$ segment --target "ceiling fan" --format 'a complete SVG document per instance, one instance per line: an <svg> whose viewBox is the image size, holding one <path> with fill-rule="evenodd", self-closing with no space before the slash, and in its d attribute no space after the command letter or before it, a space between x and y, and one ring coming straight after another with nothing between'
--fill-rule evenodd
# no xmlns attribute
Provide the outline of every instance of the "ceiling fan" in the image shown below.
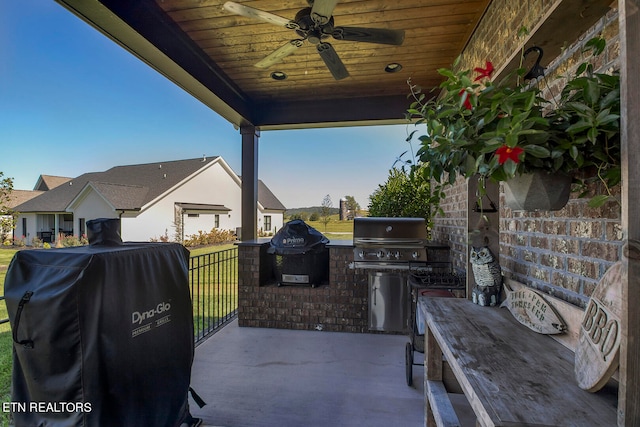
<svg viewBox="0 0 640 427"><path fill-rule="evenodd" d="M292 20L264 11L231 1L224 3L223 8L232 13L294 30L298 36L273 52L254 65L259 68L267 68L281 61L302 46L305 40L316 46L318 53L335 79L340 80L349 76L347 69L331 44L325 41L330 36L337 40L364 42L394 45L401 45L404 40L404 30L396 30L372 28L334 26L334 20L332 13L339 0L307 0L309 6L300 10Z"/></svg>

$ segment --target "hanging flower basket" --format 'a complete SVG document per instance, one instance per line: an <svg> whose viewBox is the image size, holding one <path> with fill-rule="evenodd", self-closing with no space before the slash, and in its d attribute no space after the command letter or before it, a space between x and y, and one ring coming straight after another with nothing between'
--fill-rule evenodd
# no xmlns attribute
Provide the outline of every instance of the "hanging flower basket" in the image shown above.
<svg viewBox="0 0 640 427"><path fill-rule="evenodd" d="M504 182L505 198L505 202L508 207L514 210L527 211L536 211L543 210L554 211L562 209L568 201L570 196L572 179L569 175L562 173L547 173L543 171L539 171L515 176Z"/></svg>
<svg viewBox="0 0 640 427"><path fill-rule="evenodd" d="M422 145L417 153L421 164L426 165L425 174L435 185L434 194L444 194L444 187L455 183L458 176L469 177L480 176L478 196L485 194L485 182L509 182L515 178L509 198L518 210L558 210L568 201L571 178L548 177L543 174L563 173L574 177L575 182L583 187L597 181L605 191L594 195L592 191L581 191L578 197L590 196L589 206L598 207L615 198L610 190L621 181L620 150L620 81L618 74L595 73L593 65L599 63L594 57L605 51L604 39L595 38L585 43L585 52L590 50L595 55L577 66L574 75L569 75L557 96L544 99L542 91L537 84L528 80L525 68L495 82L490 79L495 68L489 60L483 68L458 70L455 62L453 69L440 69L439 73L444 77L438 96L422 93L418 86L409 84L413 100L406 115L424 127L425 133L417 137ZM542 176L516 178L533 171L542 171ZM594 170L595 174L581 179L579 172ZM548 182L551 188L541 187Z"/></svg>

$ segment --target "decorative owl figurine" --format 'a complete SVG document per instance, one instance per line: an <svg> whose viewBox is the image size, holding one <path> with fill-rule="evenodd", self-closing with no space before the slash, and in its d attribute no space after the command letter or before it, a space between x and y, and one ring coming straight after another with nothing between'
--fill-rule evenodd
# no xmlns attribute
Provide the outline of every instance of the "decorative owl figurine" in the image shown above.
<svg viewBox="0 0 640 427"><path fill-rule="evenodd" d="M500 296L502 281L502 277L501 268L498 261L494 256L488 246L471 247L470 256L470 260L475 280L475 285L472 291L472 302L482 306L496 306L500 301Z"/></svg>

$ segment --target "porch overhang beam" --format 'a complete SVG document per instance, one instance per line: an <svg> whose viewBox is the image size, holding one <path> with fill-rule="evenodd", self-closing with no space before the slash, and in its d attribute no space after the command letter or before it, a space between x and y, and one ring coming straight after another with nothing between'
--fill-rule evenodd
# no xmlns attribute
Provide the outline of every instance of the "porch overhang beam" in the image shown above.
<svg viewBox="0 0 640 427"><path fill-rule="evenodd" d="M334 100L303 100L285 103L271 103L257 104L254 116L254 124L262 130L276 130L308 128L318 128L356 126L402 124L409 123L404 115L410 103L405 94L400 95Z"/></svg>

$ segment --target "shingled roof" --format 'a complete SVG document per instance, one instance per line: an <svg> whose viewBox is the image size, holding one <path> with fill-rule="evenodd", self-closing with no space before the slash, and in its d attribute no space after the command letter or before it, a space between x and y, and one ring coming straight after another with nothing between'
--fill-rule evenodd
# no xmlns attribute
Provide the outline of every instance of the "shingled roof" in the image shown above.
<svg viewBox="0 0 640 427"><path fill-rule="evenodd" d="M265 184L262 180L258 180L258 200L265 210L286 210L286 208L277 198Z"/></svg>
<svg viewBox="0 0 640 427"><path fill-rule="evenodd" d="M202 158L113 167L103 172L86 173L17 206L16 210L23 213L34 212L64 212L69 205L86 186L90 186L108 200L116 209L129 210L135 210L140 209L203 168L220 158L217 156L209 158ZM270 205L269 209L286 209L263 183L259 184L259 201L263 206Z"/></svg>
<svg viewBox="0 0 640 427"><path fill-rule="evenodd" d="M9 195L9 199L7 205L8 208L12 209L21 204L42 194L44 191L24 190L19 190L13 189Z"/></svg>
<svg viewBox="0 0 640 427"><path fill-rule="evenodd" d="M72 179L71 177L66 177L47 175L41 175L38 180L33 190L40 191L47 191L57 187L65 183L66 183Z"/></svg>

